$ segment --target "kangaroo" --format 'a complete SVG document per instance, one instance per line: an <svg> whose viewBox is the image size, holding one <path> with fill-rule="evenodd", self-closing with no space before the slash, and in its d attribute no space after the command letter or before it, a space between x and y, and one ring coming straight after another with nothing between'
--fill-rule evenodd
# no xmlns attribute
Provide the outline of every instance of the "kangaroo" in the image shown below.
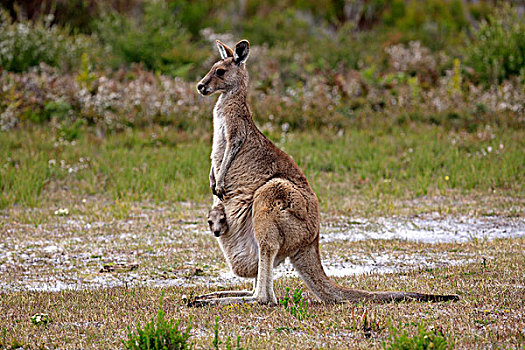
<svg viewBox="0 0 525 350"><path fill-rule="evenodd" d="M214 237L219 237L227 232L229 228L226 219L226 215L223 204L219 202L212 207L208 214L208 222L211 232L216 236Z"/></svg>
<svg viewBox="0 0 525 350"><path fill-rule="evenodd" d="M196 306L251 302L275 305L277 301L273 289L272 269L288 257L301 278L320 301L330 303L369 301L385 302L407 300L434 301L459 300L457 295L438 295L409 292L372 292L340 286L328 278L321 263L319 247L320 216L317 198L303 173L293 160L263 135L253 122L251 112L247 102L248 74L246 67L250 46L248 40L242 40L233 49L218 40L217 45L221 58L197 85L198 92L203 95L220 94L213 110L213 140L211 157L210 186L213 194L221 199L229 228L226 232L221 232L218 238L222 250L232 270L236 275L255 279L254 291L218 292L197 297L190 305Z"/></svg>
<svg viewBox="0 0 525 350"><path fill-rule="evenodd" d="M227 224L225 210L223 204L219 201L217 197L214 197L214 204L208 213L208 223L211 231L215 237L219 237L227 233L229 229L228 222ZM235 296L246 296L254 293L251 291L221 291L219 292L212 293L204 295L207 298L214 298L228 296L230 297ZM195 301L204 297L202 296L197 296L191 304L195 303Z"/></svg>

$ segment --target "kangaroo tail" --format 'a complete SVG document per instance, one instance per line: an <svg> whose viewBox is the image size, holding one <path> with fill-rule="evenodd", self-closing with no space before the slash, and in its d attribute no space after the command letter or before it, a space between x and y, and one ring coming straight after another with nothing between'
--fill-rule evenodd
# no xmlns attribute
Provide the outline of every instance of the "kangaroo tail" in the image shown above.
<svg viewBox="0 0 525 350"><path fill-rule="evenodd" d="M440 301L459 300L458 295L441 295L427 294L412 292L370 292L362 290L343 287L330 280L325 272L321 263L319 249L317 239L313 244L301 250L291 258L291 262L298 273L308 287L321 301L329 303L340 303L348 301L352 302L367 301L383 302L416 300L419 301Z"/></svg>

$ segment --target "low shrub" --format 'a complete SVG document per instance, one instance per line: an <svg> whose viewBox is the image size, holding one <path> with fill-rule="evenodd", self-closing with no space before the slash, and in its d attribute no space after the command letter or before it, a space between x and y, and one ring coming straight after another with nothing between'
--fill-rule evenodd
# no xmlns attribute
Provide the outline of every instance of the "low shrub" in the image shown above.
<svg viewBox="0 0 525 350"><path fill-rule="evenodd" d="M144 12L140 18L128 17L115 12L108 12L100 17L96 22L94 26L100 41L106 45L116 58L113 66L132 63L143 63L146 68L175 76L180 76L188 78L195 78L196 73L194 69L198 64L210 56L209 47L204 48L192 42L190 33L178 22L174 18L174 13L169 8L165 1L146 2Z"/></svg>
<svg viewBox="0 0 525 350"><path fill-rule="evenodd" d="M398 31L404 41L418 40L434 51L440 50L452 44L458 44L458 39L461 39L459 33L467 27L468 23L466 16L467 9L460 0L452 0L444 1L440 0L420 1L413 0L409 1L396 1L391 2L390 6L386 9L382 16L383 22L386 26Z"/></svg>
<svg viewBox="0 0 525 350"><path fill-rule="evenodd" d="M158 75L135 66L129 70L118 71L112 76L102 72L81 71L77 74L63 74L56 69L42 65L38 71L34 70L23 74L0 73L0 130L8 130L28 122L37 123L49 121L54 125L59 124L67 127L80 125L74 121L81 118L87 125L94 125L108 131L122 130L126 127L140 127L155 124L165 125L169 124L187 130L201 124L204 113L208 116L204 107L210 100L199 99L193 83L187 83L178 78L174 79L164 75ZM75 134L68 133L72 138Z"/></svg>
<svg viewBox="0 0 525 350"><path fill-rule="evenodd" d="M310 24L306 18L302 18L296 11L291 9L280 11L275 11L265 15L259 15L255 16L248 21L242 22L242 36L249 38L252 43L265 43L270 46L280 45L285 42L303 43L307 41L315 27Z"/></svg>
<svg viewBox="0 0 525 350"><path fill-rule="evenodd" d="M178 350L193 349L195 344L189 342L191 325L188 325L185 331L179 330L180 320L174 322L173 319L168 322L165 318L165 314L162 310L162 302L164 295L163 290L160 300L158 313L156 319L152 317L150 321L142 329L140 322L136 327L136 331L132 331L128 326L128 340L120 340L127 350ZM224 344L227 350L231 350L233 345L230 336L227 336L225 343L220 339L218 317L215 318L214 335L212 342L212 348L219 350L219 345ZM243 350L240 344L241 336L236 336L235 350Z"/></svg>
<svg viewBox="0 0 525 350"><path fill-rule="evenodd" d="M82 52L96 52L96 45L91 38L85 35L71 35L69 29L51 25L52 15L34 22L30 21L13 22L6 11L0 9L0 67L8 71L21 72L26 71L31 67L38 66L42 63L55 67L59 67L64 71L78 66Z"/></svg>
<svg viewBox="0 0 525 350"><path fill-rule="evenodd" d="M263 54L253 60L251 68L258 77L250 86L250 103L256 123L266 132L328 128L337 131L350 127L368 127L373 123L393 124L418 122L438 124L457 129L475 130L479 126L495 123L512 127L523 127L524 95L523 84L515 78L487 88L470 82L462 72L463 63L456 59L456 65L432 85L433 75L419 63L411 67L403 67L385 74L371 66L365 70L336 73L327 76L312 74L309 78L306 70L288 71L280 75L276 57L267 57ZM86 69L74 74L64 74L53 68L42 66L37 70L19 74L7 72L0 73L0 130L9 130L26 124L47 122L56 127L77 129L76 119L82 119L86 126L95 126L101 133L120 131L130 127L147 127L153 125L170 125L183 131L208 130L211 126L211 114L215 98L198 96L194 83L148 71L136 66L111 73ZM302 54L289 58L292 66L308 61ZM63 132L65 137L74 138L78 133ZM266 52L264 48L253 47L254 51ZM459 118L447 118L455 114Z"/></svg>
<svg viewBox="0 0 525 350"><path fill-rule="evenodd" d="M472 39L466 49L467 64L473 68L475 73L479 76L479 80L487 85L500 82L513 76L521 76L522 80L525 76L525 21L519 17L516 11L509 6L505 7L495 15L489 16L488 21L483 21L477 31L475 31Z"/></svg>
<svg viewBox="0 0 525 350"><path fill-rule="evenodd" d="M401 331L395 328L390 328L393 334L390 343L388 344L383 343L383 348L389 350L411 350L415 349L422 350L430 349L437 350L444 350L453 348L453 343L449 344L448 340L444 337L442 333L438 331L427 330L421 322L418 326L418 330L416 335L410 336L407 331Z"/></svg>
<svg viewBox="0 0 525 350"><path fill-rule="evenodd" d="M127 341L122 340L122 344L129 350L174 350L193 349L193 344L188 342L190 335L191 325L187 325L186 332L179 331L180 320L174 322L173 319L168 322L165 318L165 314L162 310L162 299L164 294L162 294L156 319L152 318L142 329L139 322L134 333L128 326L128 337Z"/></svg>

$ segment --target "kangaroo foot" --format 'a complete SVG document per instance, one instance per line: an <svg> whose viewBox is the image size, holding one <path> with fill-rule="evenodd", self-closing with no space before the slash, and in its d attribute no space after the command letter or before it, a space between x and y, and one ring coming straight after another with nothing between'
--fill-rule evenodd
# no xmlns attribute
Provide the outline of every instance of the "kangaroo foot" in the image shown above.
<svg viewBox="0 0 525 350"><path fill-rule="evenodd" d="M196 299L192 301L187 304L188 307L194 307L215 306L222 306L236 304L253 304L274 305L274 302L266 302L254 296L245 296L241 297L227 297L208 299Z"/></svg>
<svg viewBox="0 0 525 350"><path fill-rule="evenodd" d="M212 299L230 297L242 297L251 296L253 295L253 291L242 290L240 291L219 291L206 294L197 296L195 296L193 300L201 300Z"/></svg>

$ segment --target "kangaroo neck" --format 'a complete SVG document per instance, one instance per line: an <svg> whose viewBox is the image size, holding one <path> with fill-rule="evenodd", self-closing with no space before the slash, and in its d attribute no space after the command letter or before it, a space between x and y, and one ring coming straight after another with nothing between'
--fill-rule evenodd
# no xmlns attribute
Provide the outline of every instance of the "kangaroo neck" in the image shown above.
<svg viewBox="0 0 525 350"><path fill-rule="evenodd" d="M235 108L242 108L242 106L247 106L247 94L246 89L240 88L232 90L221 93L218 100L217 99L216 108L222 109L228 106L231 106Z"/></svg>

